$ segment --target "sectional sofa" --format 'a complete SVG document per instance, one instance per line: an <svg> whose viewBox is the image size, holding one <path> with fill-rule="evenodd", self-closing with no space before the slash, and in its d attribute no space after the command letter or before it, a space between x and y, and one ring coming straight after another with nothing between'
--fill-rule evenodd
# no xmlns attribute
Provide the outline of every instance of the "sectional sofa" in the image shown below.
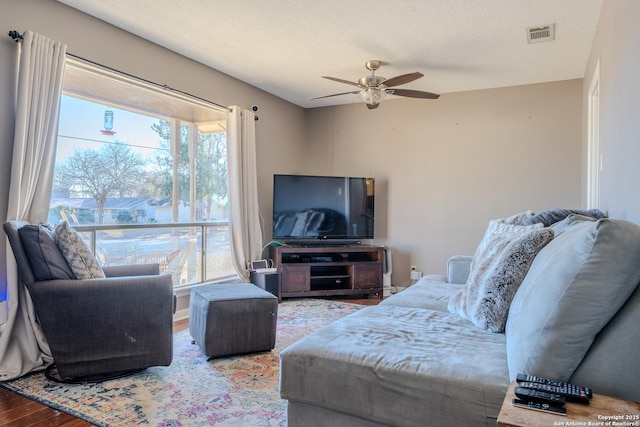
<svg viewBox="0 0 640 427"><path fill-rule="evenodd" d="M598 211L581 212L591 216L576 215L575 211L554 210L535 215L530 212L491 222L473 257L454 257L450 259L446 276L427 276L414 285L374 306L364 308L296 342L281 353L280 395L288 401L288 426L494 426L509 384L521 372L591 387L595 392L640 401L640 248L640 226L626 221L606 218Z"/></svg>

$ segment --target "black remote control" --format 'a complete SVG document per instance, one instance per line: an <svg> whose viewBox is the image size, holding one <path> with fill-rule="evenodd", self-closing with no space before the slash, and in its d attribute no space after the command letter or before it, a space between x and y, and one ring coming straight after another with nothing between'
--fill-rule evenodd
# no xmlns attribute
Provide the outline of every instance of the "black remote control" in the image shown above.
<svg viewBox="0 0 640 427"><path fill-rule="evenodd" d="M576 391L580 393L584 393L590 400L592 398L593 394L591 389L587 387L581 387L573 384L560 382L525 374L519 373L516 378L517 383L526 382L531 382L554 386L564 389Z"/></svg>
<svg viewBox="0 0 640 427"><path fill-rule="evenodd" d="M564 396L567 402L579 403L589 405L590 400L585 391L573 385L569 385L566 387L562 387L553 385L534 382L519 382L517 386L525 388Z"/></svg>
<svg viewBox="0 0 640 427"><path fill-rule="evenodd" d="M547 403L551 405L562 406L564 405L566 400L564 396L557 394L520 387L515 387L515 395L519 398L523 400L534 402Z"/></svg>
<svg viewBox="0 0 640 427"><path fill-rule="evenodd" d="M515 406L544 412L551 413L559 415L566 416L567 414L566 408L547 404L538 402L531 402L524 400L517 399L513 399L512 403L514 407Z"/></svg>

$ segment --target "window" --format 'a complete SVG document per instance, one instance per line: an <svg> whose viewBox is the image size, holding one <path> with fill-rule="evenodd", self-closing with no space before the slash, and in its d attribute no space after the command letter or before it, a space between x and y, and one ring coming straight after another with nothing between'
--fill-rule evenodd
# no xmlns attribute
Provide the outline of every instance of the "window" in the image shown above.
<svg viewBox="0 0 640 427"><path fill-rule="evenodd" d="M65 220L85 233L103 266L136 263L159 263L162 271L172 274L175 287L226 277L235 274L231 261L228 224L226 125L226 112L199 100L164 90L123 75L69 59L66 67L60 114L55 171L48 222L55 224Z"/></svg>

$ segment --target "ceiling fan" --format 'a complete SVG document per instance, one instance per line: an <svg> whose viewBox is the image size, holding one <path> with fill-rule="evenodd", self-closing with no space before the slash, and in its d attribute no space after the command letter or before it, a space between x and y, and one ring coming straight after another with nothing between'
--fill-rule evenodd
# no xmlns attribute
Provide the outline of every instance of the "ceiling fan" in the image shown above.
<svg viewBox="0 0 640 427"><path fill-rule="evenodd" d="M376 60L370 60L365 63L365 67L371 71L371 75L360 78L357 83L334 77L322 76L323 78L359 87L358 90L310 98L311 100L350 94L359 94L360 98L364 101L369 109L376 109L386 94L413 98L434 99L439 98L439 94L421 91L404 89L395 89L394 87L411 82L424 76L419 72L405 74L388 79L375 75L375 71L383 64Z"/></svg>

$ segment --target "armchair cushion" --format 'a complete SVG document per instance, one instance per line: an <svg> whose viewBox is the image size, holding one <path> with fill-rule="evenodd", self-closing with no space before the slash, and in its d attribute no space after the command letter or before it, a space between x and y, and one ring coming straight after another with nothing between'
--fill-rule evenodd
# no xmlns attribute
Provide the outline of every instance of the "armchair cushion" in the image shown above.
<svg viewBox="0 0 640 427"><path fill-rule="evenodd" d="M29 224L22 227L18 230L23 247L32 269L36 281L41 281L59 279L74 279L75 277L58 247L55 241L54 234L54 229L48 225Z"/></svg>
<svg viewBox="0 0 640 427"><path fill-rule="evenodd" d="M55 232L58 246L77 280L103 278L105 275L100 265L94 256L76 231L72 229L66 221L56 227Z"/></svg>

